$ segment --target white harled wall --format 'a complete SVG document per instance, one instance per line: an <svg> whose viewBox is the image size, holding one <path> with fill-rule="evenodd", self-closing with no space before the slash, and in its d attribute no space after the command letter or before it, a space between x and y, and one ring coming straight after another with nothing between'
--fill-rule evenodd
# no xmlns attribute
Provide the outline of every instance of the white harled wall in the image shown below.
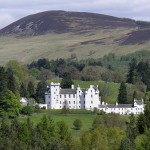
<svg viewBox="0 0 150 150"><path fill-rule="evenodd" d="M49 87L49 89L45 94L45 102L48 106L48 108L53 109L63 109L61 108L66 107L70 109L84 109L93 110L95 106L96 107L98 108L99 104L100 106L99 93L98 88L95 90L94 86L92 84L89 89L87 89L85 93L82 90L79 86L78 86L76 90L76 94L60 94L60 83L51 83ZM74 88L73 86L72 88Z"/></svg>

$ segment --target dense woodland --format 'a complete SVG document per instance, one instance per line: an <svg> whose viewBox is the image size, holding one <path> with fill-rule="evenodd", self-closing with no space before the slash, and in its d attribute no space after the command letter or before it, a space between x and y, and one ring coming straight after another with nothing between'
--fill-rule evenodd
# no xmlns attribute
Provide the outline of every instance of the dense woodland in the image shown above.
<svg viewBox="0 0 150 150"><path fill-rule="evenodd" d="M79 149L88 150L135 150L133 149L142 150L149 149L150 121L150 105L149 101L150 95L149 96L150 86L150 67L149 60L147 59L150 54L149 52L144 51L121 57L117 57L112 53L100 59L77 60L76 55L72 55L70 58L66 59L49 60L45 58L40 59L27 65L23 65L14 60L9 61L6 65L0 67L0 117L1 122L0 131L0 150L8 149L12 150L21 149L57 149L64 150L62 149L74 150ZM55 122L50 115L45 115L40 122L36 125L29 118L24 122L20 122L18 118L19 115L32 115L32 113L40 113L40 108L34 104L35 102L40 103L44 103L44 93L47 88L47 81L57 77L62 78L61 86L64 88L69 88L73 83L72 79L87 81L99 81L120 83L119 93L116 99L119 103L132 103L134 98L143 98L147 104L144 114L135 117L131 115L128 121L124 121L117 115L112 114L106 115L102 112L95 111L95 120L93 120L93 124L90 131L86 131L78 138L75 140L64 121ZM19 101L21 97L27 97L29 100L29 106L22 107ZM103 99L107 95L108 87L100 87L100 95ZM79 120L74 123L79 131L78 124ZM70 110L63 110L68 114Z"/></svg>

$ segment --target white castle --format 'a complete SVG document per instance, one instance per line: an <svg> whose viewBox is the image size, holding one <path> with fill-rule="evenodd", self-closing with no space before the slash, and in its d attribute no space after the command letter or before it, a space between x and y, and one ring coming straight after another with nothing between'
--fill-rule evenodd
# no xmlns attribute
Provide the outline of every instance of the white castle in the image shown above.
<svg viewBox="0 0 150 150"><path fill-rule="evenodd" d="M45 103L46 103L48 108L51 109L60 109L64 108L75 109L83 109L92 110L95 108L96 108L105 112L106 113L128 114L139 114L144 112L144 104L143 100L134 100L134 103L132 104L117 104L119 103L113 104L109 104L102 102L101 103L101 98L99 95L99 90L97 85L96 89L93 85L90 85L90 87L86 89L84 88L80 88L78 84L78 87L76 88L75 89L73 84L71 88L72 89L61 89L60 84L61 83L55 83L51 82L51 83L48 87L46 92L45 93Z"/></svg>

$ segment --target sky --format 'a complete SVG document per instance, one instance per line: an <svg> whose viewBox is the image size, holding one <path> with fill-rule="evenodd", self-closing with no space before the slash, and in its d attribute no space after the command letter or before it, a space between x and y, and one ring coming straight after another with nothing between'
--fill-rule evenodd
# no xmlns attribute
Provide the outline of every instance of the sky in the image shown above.
<svg viewBox="0 0 150 150"><path fill-rule="evenodd" d="M52 0L4 0L0 0L0 29L19 19L28 15L33 14L44 11L53 10L78 11L76 12L90 12L103 14L124 18L129 18L133 19L138 20L150 21L150 0Z"/></svg>

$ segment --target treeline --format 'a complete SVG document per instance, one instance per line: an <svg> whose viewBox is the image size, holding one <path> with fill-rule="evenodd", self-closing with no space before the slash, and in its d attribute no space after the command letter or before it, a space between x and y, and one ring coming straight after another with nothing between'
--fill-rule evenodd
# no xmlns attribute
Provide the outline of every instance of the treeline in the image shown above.
<svg viewBox="0 0 150 150"><path fill-rule="evenodd" d="M31 63L28 67L30 71L30 73L38 79L41 79L41 77L45 77L43 78L46 79L51 78L55 76L63 77L63 76L65 72L69 72L71 74L71 78L74 79L85 81L91 81L100 80L116 82L122 82L120 81L124 80L124 76L119 72L113 71L111 65L105 66L105 62L107 61L111 61L111 59L115 59L115 55L113 54L109 54L109 56L104 57L104 59L103 60L99 59L90 59L78 61L79 60L61 59L53 60L49 61L48 59L43 58ZM42 76L41 74L43 74L43 71L45 71L45 75Z"/></svg>
<svg viewBox="0 0 150 150"><path fill-rule="evenodd" d="M12 118L18 116L22 110L23 109L21 106L20 101L21 97L25 97L28 98L29 102L28 102L30 105L30 101L34 101L40 103L44 103L45 96L44 94L47 88L47 84L46 81L42 80L41 80L37 82L36 78L34 76L30 75L26 67L22 65L16 61L11 61L7 63L5 67L0 66L0 116L3 116L6 112L8 115L8 116Z"/></svg>
<svg viewBox="0 0 150 150"><path fill-rule="evenodd" d="M126 81L129 68L129 63L133 60L131 59L136 59L138 63L139 62L144 61L149 61L150 53L149 51L139 51L132 54L129 54L125 56L117 57L114 53L110 53L102 58L96 59L91 59L93 58L83 60L79 60L75 57L67 59L48 60L48 59L43 58L33 62L27 66L30 71L30 73L38 79L45 79L52 78L55 76L63 77L64 72L70 72L72 79L76 79L86 81L102 80L108 82L115 82L119 83L123 81Z"/></svg>
<svg viewBox="0 0 150 150"><path fill-rule="evenodd" d="M127 82L130 83L135 84L135 83L140 81L144 83L146 86L147 84L147 91L150 91L150 65L148 61L145 62L143 61L137 63L136 59L132 59L132 60L129 65L129 72L127 76Z"/></svg>

